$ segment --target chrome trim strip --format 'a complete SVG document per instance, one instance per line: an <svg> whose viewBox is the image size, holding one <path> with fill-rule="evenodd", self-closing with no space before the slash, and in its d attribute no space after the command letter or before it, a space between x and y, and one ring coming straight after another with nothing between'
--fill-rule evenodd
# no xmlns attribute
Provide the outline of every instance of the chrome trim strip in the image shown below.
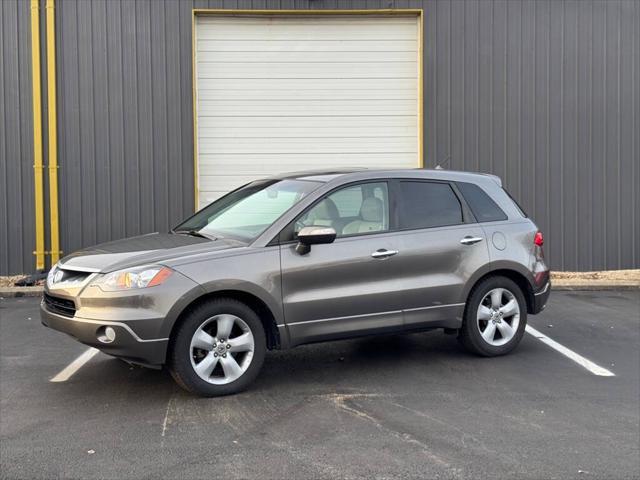
<svg viewBox="0 0 640 480"><path fill-rule="evenodd" d="M302 324L314 323L321 322L343 320L360 318L384 315L396 314L406 312L426 310L437 308L451 307L462 306L466 303L455 303L457 304L436 305L434 306L420 307L409 309L380 312L368 314L362 314L350 316L337 317L304 321L290 323L286 323L286 326L292 326Z"/></svg>
<svg viewBox="0 0 640 480"><path fill-rule="evenodd" d="M170 338L148 339L143 339L138 336L127 324L121 322L107 321L91 320L79 318L71 318L70 320L101 325L105 325L118 326L123 328L129 332L136 341L144 343L147 342L151 342L168 341Z"/></svg>
<svg viewBox="0 0 640 480"><path fill-rule="evenodd" d="M420 307L408 309L404 309L403 311L408 312L427 310L436 308L451 307L463 306L466 304L463 302L461 303L449 304L441 305L437 305L424 307Z"/></svg>
<svg viewBox="0 0 640 480"><path fill-rule="evenodd" d="M360 318L374 316L402 313L401 309L396 311L379 312L368 314L362 314L350 316L337 317L321 319L312 320L304 321L299 322L287 323L287 326L292 326L302 324L332 321Z"/></svg>
<svg viewBox="0 0 640 480"><path fill-rule="evenodd" d="M65 264L58 264L58 268L64 270L75 271L89 273L96 273L100 272L100 269L96 268L87 267L83 267L69 266Z"/></svg>
<svg viewBox="0 0 640 480"><path fill-rule="evenodd" d="M546 293L550 286L550 282L547 282L546 285L543 290L539 292L534 294L534 296L542 295L542 294Z"/></svg>
<svg viewBox="0 0 640 480"><path fill-rule="evenodd" d="M49 292L56 290L71 288L81 288L93 280L97 275L96 273L92 273L80 281L63 281L51 284L47 281L47 285ZM58 269L62 270L73 271L67 269ZM88 273L87 271L82 273Z"/></svg>

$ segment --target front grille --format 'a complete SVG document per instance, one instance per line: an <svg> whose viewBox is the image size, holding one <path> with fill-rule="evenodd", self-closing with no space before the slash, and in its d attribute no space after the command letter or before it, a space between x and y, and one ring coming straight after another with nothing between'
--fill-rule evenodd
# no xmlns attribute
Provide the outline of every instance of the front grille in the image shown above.
<svg viewBox="0 0 640 480"><path fill-rule="evenodd" d="M71 300L61 298L49 295L50 294L45 293L43 298L46 309L54 313L64 316L69 317L74 317L76 310L74 302Z"/></svg>

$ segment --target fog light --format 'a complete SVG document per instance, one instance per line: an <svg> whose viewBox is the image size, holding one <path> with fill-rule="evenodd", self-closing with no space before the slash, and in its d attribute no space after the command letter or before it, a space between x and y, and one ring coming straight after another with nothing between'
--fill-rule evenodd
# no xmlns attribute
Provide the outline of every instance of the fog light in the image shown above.
<svg viewBox="0 0 640 480"><path fill-rule="evenodd" d="M104 327L105 326L98 328L97 335L97 339L102 343L106 344L111 343L115 340L116 336L116 332L112 327L108 326Z"/></svg>

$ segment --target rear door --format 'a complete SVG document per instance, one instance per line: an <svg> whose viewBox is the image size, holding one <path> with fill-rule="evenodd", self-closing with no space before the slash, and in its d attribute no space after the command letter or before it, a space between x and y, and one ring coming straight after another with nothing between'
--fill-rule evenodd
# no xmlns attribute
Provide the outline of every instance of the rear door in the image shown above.
<svg viewBox="0 0 640 480"><path fill-rule="evenodd" d="M458 327L464 310L463 288L470 276L479 268L488 262L488 251L483 231L463 205L454 186L447 182L412 180L400 180L397 184L399 233L397 234L399 254L396 261L402 273L405 329L420 328L435 323L439 326Z"/></svg>

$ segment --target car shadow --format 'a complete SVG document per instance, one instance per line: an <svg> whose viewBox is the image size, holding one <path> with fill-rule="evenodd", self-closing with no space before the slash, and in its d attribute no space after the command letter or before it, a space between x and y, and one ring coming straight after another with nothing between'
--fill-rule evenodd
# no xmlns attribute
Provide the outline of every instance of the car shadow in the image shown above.
<svg viewBox="0 0 640 480"><path fill-rule="evenodd" d="M366 382L370 383L371 377L376 377L382 382L399 376L401 370L408 372L427 369L442 364L452 357L460 357L461 350L453 336L442 335L440 331L415 334L398 334L367 337L301 346L291 350L270 352L267 356L263 370L254 388L281 389L298 384L311 383L331 387L337 384L356 385Z"/></svg>
<svg viewBox="0 0 640 480"><path fill-rule="evenodd" d="M311 387L319 393L335 391L336 386L356 389L374 384L393 383L401 381L403 376L416 374L437 376L450 373L456 368L463 369L467 365L490 360L466 353L459 345L455 337L435 331L426 333L382 335L299 346L288 351L268 351L263 368L255 382L249 387L248 392L279 392ZM62 389L72 395L77 395L79 389L85 395L105 398L104 392L115 394L145 398L154 397L165 398L169 395L191 395L177 386L166 368L156 370L129 364L119 359L101 354L65 383L66 388ZM526 352L532 347L526 341L519 348Z"/></svg>

